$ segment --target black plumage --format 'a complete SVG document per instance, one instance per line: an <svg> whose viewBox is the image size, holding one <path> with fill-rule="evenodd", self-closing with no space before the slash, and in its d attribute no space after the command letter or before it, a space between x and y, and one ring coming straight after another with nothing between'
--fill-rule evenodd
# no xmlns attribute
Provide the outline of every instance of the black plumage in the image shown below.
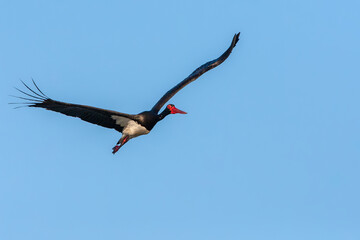
<svg viewBox="0 0 360 240"><path fill-rule="evenodd" d="M30 91L28 93L16 88L20 92L25 95L19 98L27 101L25 106L42 108L61 113L68 116L77 117L87 122L108 128L112 128L124 134L122 137L114 148L113 154L114 153L131 138L148 133L160 120L164 119L167 115L177 113L186 113L174 107L176 106L169 104L159 115L158 113L163 106L179 91L187 85L197 79L203 74L219 65L228 58L239 39L240 33L236 33L233 38L230 47L219 57L202 65L198 68L186 78L162 96L158 102L153 107L150 111L146 111L138 114L127 114L115 111L98 108L90 106L68 103L54 100L46 96L33 80L33 84L37 91L33 90L23 82L24 86Z"/></svg>

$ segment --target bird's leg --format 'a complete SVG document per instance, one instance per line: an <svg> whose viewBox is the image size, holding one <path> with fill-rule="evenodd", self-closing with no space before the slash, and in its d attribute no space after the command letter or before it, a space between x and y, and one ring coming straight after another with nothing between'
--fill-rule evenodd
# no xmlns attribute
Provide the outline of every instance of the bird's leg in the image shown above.
<svg viewBox="0 0 360 240"><path fill-rule="evenodd" d="M126 136L120 138L120 139L117 143L115 147L113 147L113 152L111 153L115 154L129 139L129 136L128 135Z"/></svg>

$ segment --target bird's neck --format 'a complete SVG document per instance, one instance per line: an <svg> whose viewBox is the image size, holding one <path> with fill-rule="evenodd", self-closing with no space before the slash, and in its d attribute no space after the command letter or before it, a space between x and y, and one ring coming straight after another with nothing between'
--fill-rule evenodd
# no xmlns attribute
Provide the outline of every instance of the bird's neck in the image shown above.
<svg viewBox="0 0 360 240"><path fill-rule="evenodd" d="M167 108L165 108L163 112L162 112L158 115L159 121L163 119L171 113L169 109Z"/></svg>

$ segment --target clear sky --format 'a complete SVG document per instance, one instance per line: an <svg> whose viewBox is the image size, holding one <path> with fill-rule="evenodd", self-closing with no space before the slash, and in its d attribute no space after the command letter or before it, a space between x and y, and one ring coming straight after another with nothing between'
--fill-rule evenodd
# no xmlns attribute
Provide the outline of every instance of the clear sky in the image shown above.
<svg viewBox="0 0 360 240"><path fill-rule="evenodd" d="M1 0L0 5L0 96L1 112L0 139L0 240L125 239L188 240L209 239L249 240L328 239L360 239L360 146L360 95L360 60L360 1L275 0L271 1L186 1L31 1ZM170 116L156 126L150 134L131 140L115 156L111 152L121 133L42 109L24 108L14 110L8 103L15 100L9 96L18 92L12 87L21 87L20 79L30 83L32 77L47 95L57 100L95 106L127 113L137 113L150 109L163 94L202 64L219 56L229 45L234 34L241 31L240 41L227 61L185 88L169 101L189 114Z"/></svg>

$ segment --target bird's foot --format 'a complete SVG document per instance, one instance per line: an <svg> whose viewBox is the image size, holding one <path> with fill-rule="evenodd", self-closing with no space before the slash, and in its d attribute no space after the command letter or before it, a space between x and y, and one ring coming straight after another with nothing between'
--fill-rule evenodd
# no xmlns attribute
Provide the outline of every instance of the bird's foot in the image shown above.
<svg viewBox="0 0 360 240"><path fill-rule="evenodd" d="M114 154L120 149L121 145L116 145L116 146L111 149L113 149L112 153Z"/></svg>
<svg viewBox="0 0 360 240"><path fill-rule="evenodd" d="M124 138L122 137L118 142L114 148L113 146L113 152L111 153L115 154L129 139L129 136L125 136Z"/></svg>

